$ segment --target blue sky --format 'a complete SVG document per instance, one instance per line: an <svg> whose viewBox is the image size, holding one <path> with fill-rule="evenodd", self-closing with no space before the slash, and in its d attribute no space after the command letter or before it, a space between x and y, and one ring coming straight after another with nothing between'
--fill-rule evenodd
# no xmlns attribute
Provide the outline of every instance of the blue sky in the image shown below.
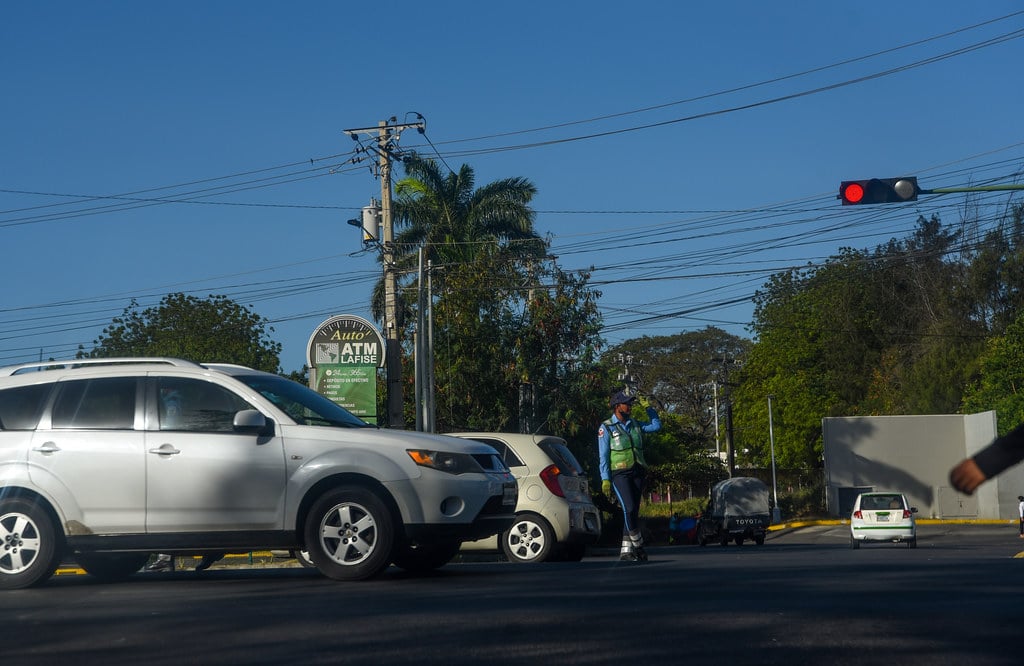
<svg viewBox="0 0 1024 666"><path fill-rule="evenodd" d="M381 191L367 163L352 164L354 144L343 130L424 117L426 134L404 133L399 145L475 169L478 184L519 175L536 183L537 231L550 236L563 269L593 269L610 344L641 335L667 335L714 325L747 336L754 292L776 271L825 260L843 247L868 248L908 234L919 214L991 228L1012 194L926 196L911 204L843 208L835 198L841 179L917 175L924 189L1020 181L1024 159L1020 65L1024 62L1024 12L1019 2L915 1L897 3L755 2L397 2L379 6L342 2L7 2L0 12L0 365L74 355L134 298L147 307L172 291L227 295L272 321L285 372L301 368L312 329L333 314L369 316L369 290L381 271L377 255L363 250L349 219Z"/></svg>

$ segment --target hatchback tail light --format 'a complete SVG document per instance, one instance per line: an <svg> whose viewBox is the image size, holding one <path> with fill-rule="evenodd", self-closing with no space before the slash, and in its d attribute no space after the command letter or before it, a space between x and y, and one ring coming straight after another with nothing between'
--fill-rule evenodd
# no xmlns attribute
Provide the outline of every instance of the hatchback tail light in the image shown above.
<svg viewBox="0 0 1024 666"><path fill-rule="evenodd" d="M859 519L863 519L862 511L858 510L853 512L853 516L854 518Z"/></svg>
<svg viewBox="0 0 1024 666"><path fill-rule="evenodd" d="M543 469L539 475L545 485L551 493L559 497L565 497L563 489L562 489L558 478L561 474L560 470L556 465L552 464Z"/></svg>
<svg viewBox="0 0 1024 666"><path fill-rule="evenodd" d="M903 509L903 519L905 520L910 518L911 516L911 511L905 509L904 511Z"/></svg>

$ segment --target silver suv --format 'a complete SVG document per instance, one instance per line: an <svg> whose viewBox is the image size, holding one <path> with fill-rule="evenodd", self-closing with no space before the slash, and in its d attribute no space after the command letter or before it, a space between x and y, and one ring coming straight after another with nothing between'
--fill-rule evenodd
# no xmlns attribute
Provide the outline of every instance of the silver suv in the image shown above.
<svg viewBox="0 0 1024 666"><path fill-rule="evenodd" d="M247 551L260 549L305 550L321 573L338 580L369 579L392 564L418 572L447 564L463 542L500 533L513 523L518 496L517 483L492 447L455 438L383 429L369 425L307 387L279 376L239 366L194 363L170 358L64 360L0 368L0 589L24 588L47 580L65 556L102 580L118 580L138 571L152 552L185 554Z"/></svg>

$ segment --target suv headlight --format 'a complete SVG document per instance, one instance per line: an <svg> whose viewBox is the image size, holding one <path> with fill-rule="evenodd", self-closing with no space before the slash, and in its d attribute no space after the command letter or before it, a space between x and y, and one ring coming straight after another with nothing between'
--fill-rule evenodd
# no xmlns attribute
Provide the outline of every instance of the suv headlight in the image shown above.
<svg viewBox="0 0 1024 666"><path fill-rule="evenodd" d="M411 459L418 465L453 474L458 474L476 472L482 472L481 468L471 455L460 453L455 453L417 449L406 450Z"/></svg>

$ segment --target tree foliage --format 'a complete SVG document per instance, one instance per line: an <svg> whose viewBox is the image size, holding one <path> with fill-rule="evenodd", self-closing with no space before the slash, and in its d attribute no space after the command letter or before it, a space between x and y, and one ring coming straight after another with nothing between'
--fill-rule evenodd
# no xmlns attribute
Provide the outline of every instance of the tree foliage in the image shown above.
<svg viewBox="0 0 1024 666"><path fill-rule="evenodd" d="M170 293L156 306L142 310L134 299L119 317L115 317L94 342L93 350L79 349L79 358L168 356L203 362L222 362L239 364L270 372L279 372L281 345L268 337L273 330L264 318L222 295L212 295L203 299L181 293Z"/></svg>
<svg viewBox="0 0 1024 666"><path fill-rule="evenodd" d="M1008 326L1004 334L990 339L979 361L980 372L976 380L967 388L964 403L964 410L969 413L993 410L997 412L998 434L1003 435L1024 421L1024 312L1021 312L1015 321Z"/></svg>
<svg viewBox="0 0 1024 666"><path fill-rule="evenodd" d="M533 227L534 213L529 204L537 190L526 178L506 178L476 188L473 170L464 164L458 171L445 173L436 162L415 156L405 163L406 177L396 184L396 262L401 271L400 285L403 340L410 340L421 285L416 271L411 270L421 248L431 263L434 368L438 432L465 430L542 432L564 436L579 454L587 451L582 442L594 440L601 393L606 382L597 366L601 322L596 303L598 294L588 287L589 275L565 273L548 254L548 242L537 235ZM382 285L378 285L374 299L377 316L383 308ZM412 348L406 344L406 360L411 361Z"/></svg>
<svg viewBox="0 0 1024 666"><path fill-rule="evenodd" d="M479 258L500 263L503 259L518 262L530 259L542 259L547 252L547 243L537 235L533 225L535 214L530 205L537 188L527 179L519 177L501 179L476 188L475 173L469 165L462 165L458 172L445 172L437 162L412 153L403 163L407 175L396 183L393 212L395 229L394 258L399 277L398 315L404 322L415 307L415 291L409 288L415 284L420 247L425 251L424 258L440 269L435 275L437 286L441 287L451 273L442 267L471 265ZM381 319L384 308L384 278L375 285L372 301L374 316Z"/></svg>
<svg viewBox="0 0 1024 666"><path fill-rule="evenodd" d="M986 337L1000 333L1013 310L1024 302L1024 264L1021 260L1021 210L1018 206L997 228L984 235L981 242L966 242L966 223L949 229L936 218L919 218L914 232L905 239L894 239L872 251L846 249L823 264L774 275L756 296L753 330L758 340L748 357L736 396L736 425L738 446L752 451L753 459L766 464L769 452L767 397L772 396L776 456L782 465L815 467L822 463L821 418L831 416L954 413L964 408L976 408L993 399L989 380L978 383L977 401L964 403L964 390L976 382ZM1007 348L989 345L988 358L1006 358ZM994 369L990 361L981 376L989 375Z"/></svg>
<svg viewBox="0 0 1024 666"><path fill-rule="evenodd" d="M716 406L722 405L735 380L730 373L743 361L751 346L751 342L711 326L704 329L667 336L647 336L628 340L608 350L602 357L603 363L624 383L641 395L643 404L650 402L661 410L662 430L646 437L647 458L652 467L652 474L660 480L678 486L701 488L726 474L721 461L713 452L724 449L724 427L716 417Z"/></svg>

